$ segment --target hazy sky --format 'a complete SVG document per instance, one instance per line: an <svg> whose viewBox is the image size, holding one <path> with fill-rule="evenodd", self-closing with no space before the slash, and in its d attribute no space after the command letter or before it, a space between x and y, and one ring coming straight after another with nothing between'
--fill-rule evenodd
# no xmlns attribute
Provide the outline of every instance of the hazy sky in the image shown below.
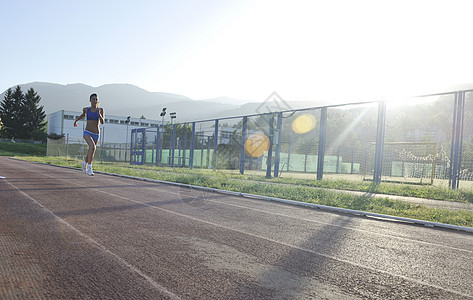
<svg viewBox="0 0 473 300"><path fill-rule="evenodd" d="M328 98L341 102L442 91L455 84L473 83L472 1L361 0L289 1L228 0L142 1L96 1L0 0L2 13L0 19L0 92L14 85L34 81L40 81L64 84L83 83L94 86L111 83L131 83L149 91L175 93L198 99L226 96L263 102L274 90L285 100L313 100Z"/></svg>

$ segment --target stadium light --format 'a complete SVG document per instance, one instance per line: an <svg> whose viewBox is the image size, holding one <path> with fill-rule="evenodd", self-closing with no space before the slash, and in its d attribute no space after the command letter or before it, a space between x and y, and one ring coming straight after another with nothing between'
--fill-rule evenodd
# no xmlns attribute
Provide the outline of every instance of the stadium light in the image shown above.
<svg viewBox="0 0 473 300"><path fill-rule="evenodd" d="M164 125L164 117L166 114L166 108L163 108L161 113L160 114L161 118L162 116L162 125Z"/></svg>

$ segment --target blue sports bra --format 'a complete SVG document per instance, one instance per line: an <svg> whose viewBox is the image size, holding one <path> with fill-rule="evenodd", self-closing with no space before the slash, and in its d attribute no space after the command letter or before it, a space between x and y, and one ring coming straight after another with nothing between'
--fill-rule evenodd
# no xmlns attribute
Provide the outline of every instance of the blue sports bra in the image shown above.
<svg viewBox="0 0 473 300"><path fill-rule="evenodd" d="M90 107L88 107L87 110L87 115L86 113L87 119L88 120L98 121L99 120L99 116L98 112L99 108L97 108L95 112L91 112Z"/></svg>

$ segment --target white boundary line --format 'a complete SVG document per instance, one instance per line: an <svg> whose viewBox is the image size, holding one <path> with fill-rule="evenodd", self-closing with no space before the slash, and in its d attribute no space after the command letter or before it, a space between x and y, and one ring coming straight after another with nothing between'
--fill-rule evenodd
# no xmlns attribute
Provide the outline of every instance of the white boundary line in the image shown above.
<svg viewBox="0 0 473 300"><path fill-rule="evenodd" d="M166 181L132 176L98 171L94 171L94 173L126 178L131 179L149 182L168 184L177 186L197 189L207 191L216 192L229 195L249 198L270 201L311 208L315 208L331 212L350 214L360 216L371 217L375 219L379 218L404 222L423 225L427 227L435 227L468 232L473 232L473 227L467 227L442 223L433 222L415 219L382 214L361 211L316 204L297 201L273 197L223 190L199 186ZM81 170L79 168L55 165L38 162L36 163L41 164L76 170Z"/></svg>

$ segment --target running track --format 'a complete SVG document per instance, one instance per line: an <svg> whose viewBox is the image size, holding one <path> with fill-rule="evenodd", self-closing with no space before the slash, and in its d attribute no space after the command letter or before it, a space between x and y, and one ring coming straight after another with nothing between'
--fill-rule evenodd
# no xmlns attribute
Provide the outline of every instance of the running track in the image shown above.
<svg viewBox="0 0 473 300"><path fill-rule="evenodd" d="M0 299L261 299L346 299L369 298L396 299L473 299L473 234L333 213L257 200L210 193L158 183L153 183L99 174L91 178L80 171L13 160L5 157L0 158L0 184Z"/></svg>

